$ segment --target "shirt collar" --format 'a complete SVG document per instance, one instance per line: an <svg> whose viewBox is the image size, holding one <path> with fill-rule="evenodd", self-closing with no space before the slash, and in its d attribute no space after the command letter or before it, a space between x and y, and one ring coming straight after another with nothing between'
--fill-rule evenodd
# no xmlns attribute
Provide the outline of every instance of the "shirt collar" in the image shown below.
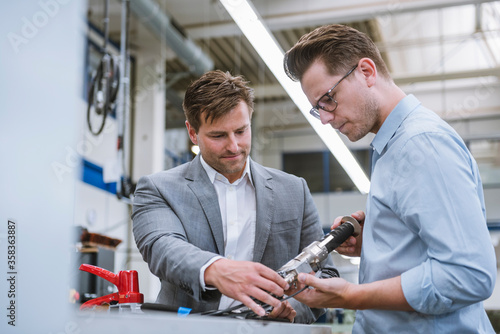
<svg viewBox="0 0 500 334"><path fill-rule="evenodd" d="M200 155L200 159L201 163L209 178L212 184L213 183L214 183L217 177L218 176L222 177L222 180L225 180L229 185L229 182L226 177L219 173L204 160L202 155ZM245 168L243 172L241 177L232 184L237 185L241 182L242 178L243 180L248 175L248 179L252 185L253 187L253 181L251 176L250 163L250 159L251 158L247 157Z"/></svg>
<svg viewBox="0 0 500 334"><path fill-rule="evenodd" d="M381 154L391 138L392 138L403 121L408 115L412 111L420 104L420 102L412 93L401 100L388 116L384 122L370 145L376 150L378 154Z"/></svg>

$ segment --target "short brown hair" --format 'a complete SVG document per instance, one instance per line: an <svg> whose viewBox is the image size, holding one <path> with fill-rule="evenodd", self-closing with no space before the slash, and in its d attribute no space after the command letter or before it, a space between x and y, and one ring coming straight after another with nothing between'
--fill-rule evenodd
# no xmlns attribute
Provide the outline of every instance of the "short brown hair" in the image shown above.
<svg viewBox="0 0 500 334"><path fill-rule="evenodd" d="M391 78L386 65L378 49L371 39L365 34L353 28L343 25L332 24L320 27L301 37L297 43L285 54L284 61L284 66L286 74L294 81L300 81L303 75L316 60L322 60L327 67L330 75L336 75L347 71L355 65L361 59L366 57L374 61L379 73L386 78Z"/></svg>
<svg viewBox="0 0 500 334"><path fill-rule="evenodd" d="M241 76L232 76L229 72L225 72L218 70L207 72L189 86L186 91L183 106L184 112L187 120L197 133L201 124L201 114L205 112L205 122L211 122L233 110L242 100L247 104L251 115L254 107L254 90L248 86L248 82Z"/></svg>

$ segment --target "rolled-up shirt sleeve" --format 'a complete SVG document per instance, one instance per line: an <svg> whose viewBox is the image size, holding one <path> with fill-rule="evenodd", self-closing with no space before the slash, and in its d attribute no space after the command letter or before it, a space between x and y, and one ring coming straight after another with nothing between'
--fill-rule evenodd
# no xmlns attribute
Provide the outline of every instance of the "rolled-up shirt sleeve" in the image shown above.
<svg viewBox="0 0 500 334"><path fill-rule="evenodd" d="M394 164L393 177L391 184L396 213L412 233L416 235L421 242L420 246L424 262L402 273L401 285L407 302L417 311L426 314L441 314L450 312L488 298L493 291L496 275L496 263L494 251L487 228L483 196L478 169L460 138L449 134L426 132L411 137L402 147Z"/></svg>

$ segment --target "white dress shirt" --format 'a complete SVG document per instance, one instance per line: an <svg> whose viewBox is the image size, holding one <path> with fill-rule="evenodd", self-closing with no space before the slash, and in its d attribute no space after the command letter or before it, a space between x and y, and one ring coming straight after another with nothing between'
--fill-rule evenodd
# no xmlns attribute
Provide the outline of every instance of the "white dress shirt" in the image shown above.
<svg viewBox="0 0 500 334"><path fill-rule="evenodd" d="M224 257L231 260L246 261L252 261L254 251L256 220L256 196L249 165L249 158L247 158L245 168L241 177L233 183L229 182L226 177L219 173L205 162L201 155L201 163L216 190L218 198L223 226L224 236ZM223 295L219 305L219 309L225 309L239 303L233 299L227 297ZM200 271L200 281L202 288L206 289L204 278L204 271L211 263L223 257L219 256L213 258L202 267Z"/></svg>

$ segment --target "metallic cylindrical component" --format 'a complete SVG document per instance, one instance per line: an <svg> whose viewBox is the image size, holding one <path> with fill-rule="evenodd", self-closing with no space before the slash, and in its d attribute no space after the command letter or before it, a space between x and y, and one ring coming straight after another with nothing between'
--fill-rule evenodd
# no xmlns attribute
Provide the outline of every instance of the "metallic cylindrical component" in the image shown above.
<svg viewBox="0 0 500 334"><path fill-rule="evenodd" d="M302 252L283 266L277 271L290 285L296 280L299 273L309 273L312 271L316 272L320 269L320 262L327 258L328 254L340 245L352 235L355 236L359 235L361 228L357 220L350 216L344 216L341 221L341 225L336 228L324 236L321 240L312 242L311 244L304 248Z"/></svg>

